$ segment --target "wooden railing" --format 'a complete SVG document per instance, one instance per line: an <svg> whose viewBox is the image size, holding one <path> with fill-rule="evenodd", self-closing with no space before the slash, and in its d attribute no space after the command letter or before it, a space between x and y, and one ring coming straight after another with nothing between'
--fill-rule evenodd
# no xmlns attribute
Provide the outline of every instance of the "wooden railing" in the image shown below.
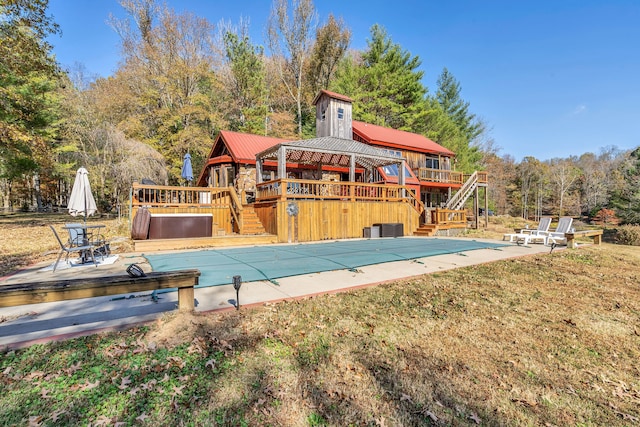
<svg viewBox="0 0 640 427"><path fill-rule="evenodd" d="M262 202L276 200L290 200L303 199L326 200L373 201L387 202L392 201L397 202L399 201L409 203L421 214L424 210L424 206L411 188L407 186L384 184L371 184L347 182L289 179L280 179L256 184L257 191L256 202Z"/></svg>
<svg viewBox="0 0 640 427"><path fill-rule="evenodd" d="M414 172L420 181L431 182L454 184L462 184L470 178L472 174L465 174L461 172L446 170L423 168L414 169ZM479 184L488 184L488 173L485 171L477 171L478 181Z"/></svg>
<svg viewBox="0 0 640 427"><path fill-rule="evenodd" d="M414 172L420 181L443 183L454 184L462 184L464 181L463 173L449 170L434 169L426 168L419 168L414 170Z"/></svg>
<svg viewBox="0 0 640 427"><path fill-rule="evenodd" d="M434 224L449 226L454 225L466 226L467 223L466 218L466 213L464 210L442 209L438 208L430 212L432 216L431 221Z"/></svg>
<svg viewBox="0 0 640 427"><path fill-rule="evenodd" d="M135 213L139 207L158 208L166 209L172 208L179 212L191 208L206 208L229 209L232 217L238 228L238 233L242 233L243 224L242 205L237 193L233 187L210 188L206 187L184 187L149 185L133 183L132 190L131 213Z"/></svg>

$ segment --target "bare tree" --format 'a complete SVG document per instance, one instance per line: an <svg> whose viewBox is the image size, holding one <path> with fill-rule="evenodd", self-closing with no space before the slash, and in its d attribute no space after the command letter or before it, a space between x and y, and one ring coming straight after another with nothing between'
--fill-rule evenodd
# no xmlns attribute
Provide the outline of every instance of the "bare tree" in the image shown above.
<svg viewBox="0 0 640 427"><path fill-rule="evenodd" d="M312 0L274 0L267 26L267 42L270 50L275 59L276 68L280 78L293 101L296 105L298 129L298 135L302 134L303 113L302 107L305 65L310 56L313 41L311 36L315 30L317 23L317 15Z"/></svg>
<svg viewBox="0 0 640 427"><path fill-rule="evenodd" d="M572 159L553 159L549 161L549 179L554 186L558 203L558 215L563 216L565 201L570 191L574 189L574 185L581 176L581 172Z"/></svg>

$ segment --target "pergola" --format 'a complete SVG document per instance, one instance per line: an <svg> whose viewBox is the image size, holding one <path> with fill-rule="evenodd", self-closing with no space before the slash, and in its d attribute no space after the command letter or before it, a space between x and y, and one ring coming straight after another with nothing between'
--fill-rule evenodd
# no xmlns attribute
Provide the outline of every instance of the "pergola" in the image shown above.
<svg viewBox="0 0 640 427"><path fill-rule="evenodd" d="M262 182L263 163L267 160L277 161L277 177L284 180L287 176L286 166L287 162L304 164L317 165L319 170L325 165L349 167L349 181L355 182L355 170L357 166L372 171L378 167L396 164L398 168L398 185L405 185L405 158L392 156L386 151L353 140L333 137L320 137L311 139L279 144L261 152L256 155L256 177L258 183Z"/></svg>

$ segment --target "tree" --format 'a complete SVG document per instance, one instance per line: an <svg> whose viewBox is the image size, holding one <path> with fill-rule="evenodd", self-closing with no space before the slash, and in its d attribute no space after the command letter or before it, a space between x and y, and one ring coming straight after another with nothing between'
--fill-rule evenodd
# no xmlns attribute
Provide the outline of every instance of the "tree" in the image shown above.
<svg viewBox="0 0 640 427"><path fill-rule="evenodd" d="M537 204L537 197L535 197L542 175L541 165L539 161L533 157L525 157L521 163L516 167L517 173L517 181L519 185L519 190L521 197L521 204L522 208L521 213L522 217L526 219L530 217L530 213L529 209L533 206L535 208ZM538 211L536 208L534 217L538 217Z"/></svg>
<svg viewBox="0 0 640 427"><path fill-rule="evenodd" d="M57 64L51 54L51 45L45 40L48 36L58 33L58 27L46 14L48 0L4 0L0 6L0 178L9 181L4 183L5 207L12 203L10 191L13 187L10 181L21 180L29 187L32 183L40 206L39 187L40 179L37 175L32 181L33 176L50 160L50 149L56 138L57 126L59 118L59 99L58 92L60 71Z"/></svg>
<svg viewBox="0 0 640 427"><path fill-rule="evenodd" d="M170 182L176 182L179 177L184 154L190 152L195 169L202 165L212 143L215 131L226 126L218 103L223 102L217 94L220 90L220 83L215 72L221 68L222 57L216 49L213 24L191 13L177 14L169 8L156 6L153 0L126 0L121 3L129 15L123 20L112 19L112 24L121 36L124 62L114 77L113 82L124 86L131 94L132 105L128 107L129 113L117 126L129 137L148 144L164 156L170 166Z"/></svg>
<svg viewBox="0 0 640 427"><path fill-rule="evenodd" d="M327 23L319 28L316 33L316 37L311 55L309 67L309 78L311 91L310 96L313 97L322 89L328 89L337 67L340 61L344 56L349 45L351 37L351 31L346 28L342 20L337 20L330 13Z"/></svg>
<svg viewBox="0 0 640 427"><path fill-rule="evenodd" d="M472 144L475 139L483 132L483 128L482 123L477 121L474 114L469 113L469 102L464 101L461 97L461 88L460 84L445 66L439 77L437 83L438 87L435 97L436 100L443 110L454 122L466 138L468 144Z"/></svg>
<svg viewBox="0 0 640 427"><path fill-rule="evenodd" d="M581 176L581 172L579 168L577 168L573 159L551 159L548 163L549 167L548 176L550 181L555 188L555 199L557 203L558 215L562 216L564 213L565 204L567 200L567 196L574 190L574 185Z"/></svg>
<svg viewBox="0 0 640 427"><path fill-rule="evenodd" d="M274 0L267 26L267 39L269 48L273 56L278 74L288 93L295 104L297 114L298 134L302 136L303 126L303 91L305 84L305 67L309 57L312 44L311 34L315 31L317 16L312 0Z"/></svg>
<svg viewBox="0 0 640 427"><path fill-rule="evenodd" d="M427 90L422 83L423 72L418 69L421 64L419 57L413 56L391 40L384 28L376 24L371 29L371 37L368 41L368 47L359 57L355 55L343 62L336 73L336 79L331 86L336 91L354 98L353 112L354 118L374 124L415 132L420 128L420 121L424 116L424 105L423 100Z"/></svg>
<svg viewBox="0 0 640 427"><path fill-rule="evenodd" d="M623 179L622 185L618 186L613 192L612 197L612 201L618 216L625 224L640 224L640 148L636 148L628 153L620 166L619 171Z"/></svg>
<svg viewBox="0 0 640 427"><path fill-rule="evenodd" d="M243 24L238 32L228 28L224 34L223 38L227 63L227 69L225 87L228 93L227 102L229 106L227 110L227 118L231 130L265 134L265 121L267 114L267 102L266 71L262 47L253 45L250 40L247 27Z"/></svg>

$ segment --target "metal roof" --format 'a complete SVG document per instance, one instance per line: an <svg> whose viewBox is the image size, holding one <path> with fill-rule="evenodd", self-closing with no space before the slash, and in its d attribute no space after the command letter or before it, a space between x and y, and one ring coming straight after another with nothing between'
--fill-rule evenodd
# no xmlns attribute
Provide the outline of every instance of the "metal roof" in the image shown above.
<svg viewBox="0 0 640 427"><path fill-rule="evenodd" d="M448 149L422 135L405 131L398 130L353 120L352 125L353 132L368 142L374 144L384 145L395 148L404 148L413 151L425 153L438 154L446 156L455 156L455 153Z"/></svg>
<svg viewBox="0 0 640 427"><path fill-rule="evenodd" d="M351 156L355 156L356 164L369 169L402 162L403 158L390 155L387 151L370 146L353 140L333 137L319 137L313 139L282 143L256 154L256 159L267 160L277 160L280 147L285 147L286 155L286 161L307 164L320 164L349 167Z"/></svg>

